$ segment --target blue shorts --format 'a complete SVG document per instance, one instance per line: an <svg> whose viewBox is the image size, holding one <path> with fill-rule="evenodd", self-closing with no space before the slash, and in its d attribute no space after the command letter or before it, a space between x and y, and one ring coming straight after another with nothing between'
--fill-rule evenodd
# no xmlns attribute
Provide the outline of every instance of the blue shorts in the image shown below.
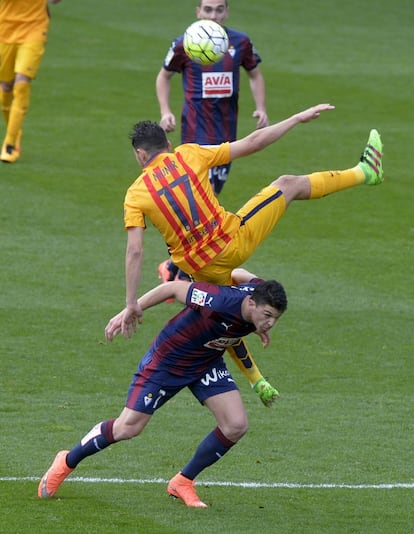
<svg viewBox="0 0 414 534"><path fill-rule="evenodd" d="M209 180L212 186L214 192L217 196L220 193L228 177L231 167L231 163L222 165L216 166L209 169Z"/></svg>
<svg viewBox="0 0 414 534"><path fill-rule="evenodd" d="M207 399L213 396L230 391L239 390L226 366L223 358L218 358L200 375L180 376L170 373L167 367L159 367L151 371L150 379L145 376L145 366L141 369L139 367L132 380L127 396L126 407L130 409L151 415L184 388L188 387L201 404Z"/></svg>

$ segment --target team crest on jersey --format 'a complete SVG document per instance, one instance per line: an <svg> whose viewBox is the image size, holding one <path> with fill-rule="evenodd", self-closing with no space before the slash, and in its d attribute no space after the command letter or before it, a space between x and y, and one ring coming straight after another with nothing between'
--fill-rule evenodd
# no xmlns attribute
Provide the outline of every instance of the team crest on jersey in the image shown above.
<svg viewBox="0 0 414 534"><path fill-rule="evenodd" d="M192 290L191 297L191 303L195 304L199 306L205 306L208 294L208 293L195 288Z"/></svg>
<svg viewBox="0 0 414 534"><path fill-rule="evenodd" d="M228 50L228 52L233 59L236 53L236 49L231 45Z"/></svg>

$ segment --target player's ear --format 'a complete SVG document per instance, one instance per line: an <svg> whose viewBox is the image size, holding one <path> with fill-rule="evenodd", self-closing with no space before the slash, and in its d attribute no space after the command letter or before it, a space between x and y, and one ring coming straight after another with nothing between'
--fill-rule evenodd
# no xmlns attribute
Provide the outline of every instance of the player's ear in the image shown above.
<svg viewBox="0 0 414 534"><path fill-rule="evenodd" d="M149 158L147 153L144 149L140 148L136 148L135 150L134 148L136 158L141 165L142 166L147 162Z"/></svg>

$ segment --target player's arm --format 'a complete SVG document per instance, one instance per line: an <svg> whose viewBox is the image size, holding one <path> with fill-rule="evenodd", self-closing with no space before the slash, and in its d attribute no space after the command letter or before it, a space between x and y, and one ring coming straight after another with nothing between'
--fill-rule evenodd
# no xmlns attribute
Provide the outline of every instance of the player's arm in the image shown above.
<svg viewBox="0 0 414 534"><path fill-rule="evenodd" d="M266 110L266 104L265 81L259 66L247 72L250 88L255 104L255 110L252 115L255 118L257 118L257 128L262 128L268 125L268 118Z"/></svg>
<svg viewBox="0 0 414 534"><path fill-rule="evenodd" d="M127 231L127 243L125 261L126 298L126 306L123 312L122 318L121 331L125 337L129 337L136 328L136 323L142 323L142 311L137 302L137 295L142 271L143 253L143 238L144 228L140 227L130 227Z"/></svg>
<svg viewBox="0 0 414 534"><path fill-rule="evenodd" d="M144 310L161 303L170 298L174 298L178 302L185 304L189 288L192 282L186 281L179 280L175 281L167 282L159 285L147 292L138 299L138 302L142 309Z"/></svg>
<svg viewBox="0 0 414 534"><path fill-rule="evenodd" d="M232 279L232 283L235 285L241 284L249 282L253 279L258 277L254 274L250 272L243 268L235 268L234 270L233 268L231 275Z"/></svg>
<svg viewBox="0 0 414 534"><path fill-rule="evenodd" d="M140 297L136 302L142 314L143 311L164 301L169 298L174 297L178 302L185 303L187 295L191 282L183 281L172 281L160 285L150 290ZM105 336L108 341L112 341L118 334L122 332L122 325L128 308L124 308L122 311L110 319L105 329ZM134 332L136 329L136 322L131 328Z"/></svg>
<svg viewBox="0 0 414 534"><path fill-rule="evenodd" d="M176 119L170 108L170 101L171 79L174 74L174 71L169 71L162 67L157 76L156 81L156 93L159 104L161 117L160 124L163 129L167 132L174 131L176 124Z"/></svg>
<svg viewBox="0 0 414 534"><path fill-rule="evenodd" d="M308 122L319 117L321 112L336 109L331 104L319 104L296 114L280 122L255 131L241 139L230 143L230 158L233 160L259 151L271 144L275 142L292 129L299 124Z"/></svg>

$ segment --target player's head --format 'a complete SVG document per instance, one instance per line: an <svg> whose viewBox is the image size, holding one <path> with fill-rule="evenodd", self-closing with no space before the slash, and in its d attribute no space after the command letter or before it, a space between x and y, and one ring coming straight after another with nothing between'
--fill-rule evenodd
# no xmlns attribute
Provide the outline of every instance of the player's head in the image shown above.
<svg viewBox="0 0 414 534"><path fill-rule="evenodd" d="M147 120L145 120L134 125L129 137L130 137L133 148L136 150L140 148L151 154L152 154L164 149L168 149L169 144L165 132L158 123Z"/></svg>
<svg viewBox="0 0 414 534"><path fill-rule="evenodd" d="M287 299L286 294L282 285L274 280L270 280L258 284L251 295L246 298L245 314L244 318L250 322L255 326L256 332L260 335L264 335L275 325L277 321L287 308Z"/></svg>
<svg viewBox="0 0 414 534"><path fill-rule="evenodd" d="M267 305L277 310L278 312L283 313L287 308L287 297L283 286L275 280L269 280L258 283L251 296L251 299L258 305Z"/></svg>
<svg viewBox="0 0 414 534"><path fill-rule="evenodd" d="M213 20L219 24L223 24L225 20L228 16L228 0L199 0L196 9L196 15L198 19L202 19Z"/></svg>
<svg viewBox="0 0 414 534"><path fill-rule="evenodd" d="M158 123L147 120L136 123L129 136L137 158L142 165L152 156L157 153L164 151L169 151L171 146L166 136L166 133Z"/></svg>

